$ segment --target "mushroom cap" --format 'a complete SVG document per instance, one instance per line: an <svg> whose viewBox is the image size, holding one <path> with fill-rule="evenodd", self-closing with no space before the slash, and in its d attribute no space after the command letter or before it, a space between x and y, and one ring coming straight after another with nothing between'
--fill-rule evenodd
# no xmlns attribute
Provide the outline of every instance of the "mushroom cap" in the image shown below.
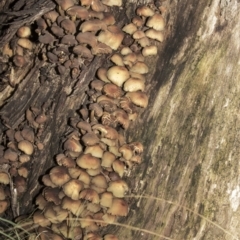
<svg viewBox="0 0 240 240"><path fill-rule="evenodd" d="M97 130L101 132L102 136L103 137L104 137L114 140L118 138L118 131L117 133L116 129L113 128L105 125L100 124L96 124L94 125L93 125L92 129L95 130Z"/></svg>
<svg viewBox="0 0 240 240"><path fill-rule="evenodd" d="M23 152L28 155L32 155L34 150L33 144L30 142L26 140L23 140L19 142L18 145L18 149L22 151Z"/></svg>
<svg viewBox="0 0 240 240"><path fill-rule="evenodd" d="M130 123L128 115L124 110L118 108L116 111L115 110L113 114L116 118L116 121L121 125L122 125L123 128L126 129L128 128Z"/></svg>
<svg viewBox="0 0 240 240"><path fill-rule="evenodd" d="M103 20L106 24L106 25L110 26L108 25L113 25L117 22L116 21L112 12L103 12L104 18L103 16L102 22Z"/></svg>
<svg viewBox="0 0 240 240"><path fill-rule="evenodd" d="M120 28L114 25L110 25L112 26L108 26L107 29L101 31L98 36L98 41L104 43L110 47L114 50L117 50L118 48L121 44L124 37L124 33L122 32Z"/></svg>
<svg viewBox="0 0 240 240"><path fill-rule="evenodd" d="M65 196L62 200L61 206L63 209L67 209L68 210L75 215L78 216L81 214L85 207L85 206L82 202L81 200L74 200L69 197Z"/></svg>
<svg viewBox="0 0 240 240"><path fill-rule="evenodd" d="M59 195L60 190L59 189L59 188L46 187L45 189L44 187L43 193L44 197L48 202L52 202L56 205L59 205L61 202L61 200L58 195Z"/></svg>
<svg viewBox="0 0 240 240"><path fill-rule="evenodd" d="M132 19L132 23L136 25L138 27L142 27L144 25L144 21L141 17L137 16L136 16Z"/></svg>
<svg viewBox="0 0 240 240"><path fill-rule="evenodd" d="M129 160L132 158L133 154L132 148L127 144L122 145L119 149L120 154L121 153L123 158L128 161Z"/></svg>
<svg viewBox="0 0 240 240"><path fill-rule="evenodd" d="M84 154L77 158L76 162L78 166L84 169L96 169L100 167L100 159L93 156L89 153L88 154Z"/></svg>
<svg viewBox="0 0 240 240"><path fill-rule="evenodd" d="M84 7L78 6L79 5L75 5L67 9L66 14L72 17L80 18L81 20L85 20L89 18L89 14L88 10Z"/></svg>
<svg viewBox="0 0 240 240"><path fill-rule="evenodd" d="M118 159L117 159L112 163L112 167L114 171L118 173L120 177L124 177L123 176L125 169L125 164L121 161Z"/></svg>
<svg viewBox="0 0 240 240"><path fill-rule="evenodd" d="M142 91L146 90L145 89L145 81L141 79L130 77L124 84L124 88L123 86L124 91L129 92Z"/></svg>
<svg viewBox="0 0 240 240"><path fill-rule="evenodd" d="M127 202L123 199L115 198L113 198L112 205L107 211L107 213L109 213L113 215L120 216L127 216L128 212L128 206Z"/></svg>
<svg viewBox="0 0 240 240"><path fill-rule="evenodd" d="M4 155L3 156L6 160L13 161L13 162L18 160L18 153L12 149L11 148L7 148L4 152Z"/></svg>
<svg viewBox="0 0 240 240"><path fill-rule="evenodd" d="M146 23L146 26L154 29L158 31L160 31L164 30L165 26L165 22L164 19L161 14L157 13L156 13L148 19Z"/></svg>
<svg viewBox="0 0 240 240"><path fill-rule="evenodd" d="M93 154L91 155L98 158L102 158L104 150L102 148L99 144L95 144L97 145L87 146L84 152L85 154L89 153Z"/></svg>
<svg viewBox="0 0 240 240"><path fill-rule="evenodd" d="M107 191L112 192L114 196L119 198L123 198L125 194L128 190L129 189L127 183L123 180L118 180L110 182L109 183L109 188L108 186Z"/></svg>
<svg viewBox="0 0 240 240"><path fill-rule="evenodd" d="M133 38L136 40L140 39L144 37L145 37L145 33L143 31L139 30L138 29L135 33L134 31Z"/></svg>
<svg viewBox="0 0 240 240"><path fill-rule="evenodd" d="M152 55L157 55L157 51L158 52L157 46L153 45L149 45L151 46L145 46L142 51L142 53L144 57Z"/></svg>
<svg viewBox="0 0 240 240"><path fill-rule="evenodd" d="M62 166L59 166L52 168L50 171L49 175L51 180L55 185L60 186L61 186L70 180L70 177L68 173L68 169Z"/></svg>
<svg viewBox="0 0 240 240"><path fill-rule="evenodd" d="M106 234L103 239L104 240L118 240L118 239L115 235L111 234Z"/></svg>
<svg viewBox="0 0 240 240"><path fill-rule="evenodd" d="M121 55L117 53L116 53L112 55L111 60L113 63L119 66L124 66L123 60Z"/></svg>
<svg viewBox="0 0 240 240"><path fill-rule="evenodd" d="M104 82L110 82L108 78L107 77L107 69L102 67L100 67L97 71L97 77Z"/></svg>
<svg viewBox="0 0 240 240"><path fill-rule="evenodd" d="M42 227L46 227L51 225L51 223L47 218L46 219L42 213L42 211L38 210L33 214L33 219L34 223L40 225Z"/></svg>
<svg viewBox="0 0 240 240"><path fill-rule="evenodd" d="M105 5L99 0L92 0L91 5L92 10L96 11L97 12L105 12L107 9Z"/></svg>
<svg viewBox="0 0 240 240"><path fill-rule="evenodd" d="M156 40L160 42L163 42L164 38L164 36L163 32L155 30L156 29L150 29L145 32L146 36L152 39Z"/></svg>
<svg viewBox="0 0 240 240"><path fill-rule="evenodd" d="M65 20L61 21L60 26L64 29L67 34L75 34L76 32L76 26L74 22L72 20L68 19L63 19Z"/></svg>
<svg viewBox="0 0 240 240"><path fill-rule="evenodd" d="M143 62L139 61L135 63L130 69L131 72L140 73L138 74L143 74L148 73L148 69L149 71L148 66Z"/></svg>
<svg viewBox="0 0 240 240"><path fill-rule="evenodd" d="M24 127L21 131L21 136L26 140L33 143L35 138L35 135L33 129L29 127Z"/></svg>
<svg viewBox="0 0 240 240"><path fill-rule="evenodd" d="M51 10L53 11L50 11L46 13L43 15L45 19L49 19L52 23L56 21L56 20L59 15L55 10Z"/></svg>
<svg viewBox="0 0 240 240"><path fill-rule="evenodd" d="M23 38L19 38L17 42L18 45L26 49L32 50L33 46L33 44L29 39Z"/></svg>
<svg viewBox="0 0 240 240"><path fill-rule="evenodd" d="M89 46L94 47L98 44L96 36L93 33L89 32L83 32L85 33L80 32L76 37L76 40L80 43L84 44L88 44Z"/></svg>
<svg viewBox="0 0 240 240"><path fill-rule="evenodd" d="M110 192L105 192L101 194L100 199L100 205L104 207L107 207L108 208L112 206L113 194Z"/></svg>
<svg viewBox="0 0 240 240"><path fill-rule="evenodd" d="M30 36L31 34L31 29L27 26L24 26L20 27L17 31L17 36L21 38L26 38Z"/></svg>
<svg viewBox="0 0 240 240"><path fill-rule="evenodd" d="M98 187L103 188L107 188L108 186L106 179L102 174L101 174L94 176L91 181L91 183Z"/></svg>
<svg viewBox="0 0 240 240"><path fill-rule="evenodd" d="M145 36L145 37L138 39L137 41L141 47L145 47L150 45L151 44L149 38Z"/></svg>
<svg viewBox="0 0 240 240"><path fill-rule="evenodd" d="M133 23L131 23L126 25L122 28L122 32L123 31L131 35L135 32L137 31L137 26Z"/></svg>
<svg viewBox="0 0 240 240"><path fill-rule="evenodd" d="M83 188L84 187L82 182L76 179L73 179L71 180L63 185L63 187L62 185L63 191L66 195L67 196L74 200L78 200L79 198L79 194L80 192Z"/></svg>
<svg viewBox="0 0 240 240"><path fill-rule="evenodd" d="M118 98L122 96L123 94L123 93L122 89L118 86L112 83L106 83L104 86L102 92L103 90L103 93L110 97L114 98Z"/></svg>
<svg viewBox="0 0 240 240"><path fill-rule="evenodd" d="M62 9L63 11L64 9L64 11L73 6L74 6L74 0L56 0L56 1L58 4Z"/></svg>
<svg viewBox="0 0 240 240"><path fill-rule="evenodd" d="M40 40L38 41L45 44L49 44L52 43L56 40L54 36L51 34L47 32L43 33L45 34L39 36L38 40Z"/></svg>
<svg viewBox="0 0 240 240"><path fill-rule="evenodd" d="M120 87L122 87L123 83L130 77L129 71L125 67L121 66L114 66L110 68L109 68L107 72L107 78L113 83Z"/></svg>
<svg viewBox="0 0 240 240"><path fill-rule="evenodd" d="M116 156L112 153L108 151L105 151L103 154L102 159L101 166L107 168L111 167L113 162L116 158Z"/></svg>
<svg viewBox="0 0 240 240"><path fill-rule="evenodd" d="M108 27L107 26L102 20L96 19L91 19L93 20L89 20L82 23L80 27L80 31L83 32L96 32L100 30L104 30Z"/></svg>
<svg viewBox="0 0 240 240"><path fill-rule="evenodd" d="M39 194L36 198L35 203L38 207L38 209L43 210L46 206L48 203L45 198L44 198L42 194Z"/></svg>
<svg viewBox="0 0 240 240"><path fill-rule="evenodd" d="M86 147L87 146L91 146L96 144L99 143L100 140L95 133L91 132L89 132L84 135L83 136L81 140L82 140Z"/></svg>
<svg viewBox="0 0 240 240"><path fill-rule="evenodd" d="M145 92L139 91L135 91L137 92L128 92L126 95L126 97L129 97L134 104L141 107L146 108L148 104L148 97Z"/></svg>
<svg viewBox="0 0 240 240"><path fill-rule="evenodd" d="M81 144L77 140L73 138L71 138L67 139L64 143L63 148L66 150L68 150L79 153L82 152L82 148Z"/></svg>
<svg viewBox="0 0 240 240"><path fill-rule="evenodd" d="M138 7L136 11L137 15L140 16L149 17L154 15L154 11L150 8L147 6L143 5L143 6Z"/></svg>
<svg viewBox="0 0 240 240"><path fill-rule="evenodd" d="M61 44L65 44L68 45L73 46L77 44L77 41L74 35L68 34L69 35L64 35L61 40L61 42L60 40Z"/></svg>
<svg viewBox="0 0 240 240"><path fill-rule="evenodd" d="M93 203L98 204L99 202L99 197L98 193L94 190L89 188L87 188L82 191L81 192L79 198L80 199L84 199Z"/></svg>
<svg viewBox="0 0 240 240"><path fill-rule="evenodd" d="M6 185L10 183L10 179L8 174L4 172L0 172L0 183L2 183Z"/></svg>
<svg viewBox="0 0 240 240"><path fill-rule="evenodd" d="M118 7L122 6L122 0L102 0L102 3L108 6L120 6Z"/></svg>
<svg viewBox="0 0 240 240"><path fill-rule="evenodd" d="M106 82L104 82L100 80L96 79L92 81L91 81L90 85L92 89L96 90L97 91L102 91L103 87L105 83Z"/></svg>

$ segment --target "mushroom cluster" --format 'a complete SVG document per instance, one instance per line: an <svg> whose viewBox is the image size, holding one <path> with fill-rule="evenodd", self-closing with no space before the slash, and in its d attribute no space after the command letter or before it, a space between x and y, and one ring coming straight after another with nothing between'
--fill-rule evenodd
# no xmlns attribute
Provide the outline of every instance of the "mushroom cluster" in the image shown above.
<svg viewBox="0 0 240 240"><path fill-rule="evenodd" d="M10 205L10 201L11 203L14 217L18 216L19 214L18 208L16 204L18 200L27 189L27 181L29 173L29 165L30 161L34 154L34 151L43 149L43 145L39 139L41 132L47 119L47 118L44 112L36 108L32 108L32 110L27 110L26 115L26 121L22 122L17 129L8 129L5 134L6 134L4 140L5 144L0 145L0 164L1 168L0 173L0 202L1 200L0 209L0 216L4 213Z"/></svg>
<svg viewBox="0 0 240 240"><path fill-rule="evenodd" d="M143 144L139 142L127 142L124 136L132 121L136 120L142 109L148 107L148 96L145 90L146 78L149 68L146 62L147 57L157 54L157 41L162 42L165 22L157 7L143 6L138 7L131 23L126 25L122 29L116 25L114 16L111 12L111 6L122 6L122 0L80 0L80 5L76 4L74 0L55 0L58 4L56 9L45 14L36 21L39 43L44 44L43 57L55 66L59 74L65 73L69 69L72 78L77 78L81 72L81 68L91 62L95 55L108 54L111 61L97 70L95 78L91 80L87 91L88 101L85 105L79 109L79 117L71 120L72 131L68 133L62 145L63 152L57 155L55 159L57 165L41 178L44 188L35 201L37 208L29 224L36 227L36 233L32 234L28 239L68 239L101 240L118 239L115 235L109 234L102 237L98 233L99 229L117 221L119 217L124 217L128 215L129 209L128 202L124 197L129 191L127 175L134 165L142 163ZM9 142L15 141L18 149L17 157L21 163L20 157L29 160L34 150L34 139L30 139L23 136L24 127L14 133L12 138L8 132ZM39 112L32 110L27 111L26 117L30 126L27 130L38 136L41 132L41 127L47 119L43 111ZM39 149L44 146L35 143ZM5 184L9 184L9 174L7 179ZM3 149L4 157L7 149Z"/></svg>

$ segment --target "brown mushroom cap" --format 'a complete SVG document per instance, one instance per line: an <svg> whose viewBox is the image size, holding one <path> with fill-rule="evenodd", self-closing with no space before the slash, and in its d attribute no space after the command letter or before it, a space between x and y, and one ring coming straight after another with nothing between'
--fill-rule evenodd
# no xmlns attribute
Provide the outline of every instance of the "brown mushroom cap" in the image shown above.
<svg viewBox="0 0 240 240"><path fill-rule="evenodd" d="M84 199L93 203L98 204L99 202L99 197L98 193L94 190L89 188L87 188L82 191L81 192L79 196L79 199Z"/></svg>
<svg viewBox="0 0 240 240"><path fill-rule="evenodd" d="M122 86L124 82L128 79L130 75L128 70L126 70L128 69L122 66L114 66L110 68L109 68L107 72L107 78L113 83L120 87Z"/></svg>
<svg viewBox="0 0 240 240"><path fill-rule="evenodd" d="M76 32L76 26L74 22L72 20L68 19L63 19L65 20L61 21L60 26L64 29L67 34L75 34Z"/></svg>
<svg viewBox="0 0 240 240"><path fill-rule="evenodd" d="M123 176L125 169L125 164L121 161L118 159L117 159L112 163L112 167L114 171L118 173L120 177L124 177Z"/></svg>
<svg viewBox="0 0 240 240"><path fill-rule="evenodd" d="M122 0L102 0L102 3L108 6L120 6L118 7L122 6Z"/></svg>
<svg viewBox="0 0 240 240"><path fill-rule="evenodd" d="M52 168L49 174L51 180L55 185L60 186L61 186L70 180L70 177L68 173L68 169L62 166L59 166Z"/></svg>
<svg viewBox="0 0 240 240"><path fill-rule="evenodd" d="M117 236L116 236L112 234L106 234L103 239L104 240L118 240Z"/></svg>
<svg viewBox="0 0 240 240"><path fill-rule="evenodd" d="M103 137L104 137L114 140L118 138L118 131L117 133L116 129L113 128L105 125L100 124L96 124L94 125L93 125L92 129L95 130L97 130L101 132L102 136Z"/></svg>
<svg viewBox="0 0 240 240"><path fill-rule="evenodd" d="M79 194L80 192L83 188L84 187L82 182L76 179L73 179L71 180L63 185L63 187L62 185L63 191L66 195L67 196L74 200L78 200L79 198Z"/></svg>
<svg viewBox="0 0 240 240"><path fill-rule="evenodd" d="M26 49L32 50L33 46L33 44L29 39L23 38L19 38L19 40L17 42L18 45Z"/></svg>
<svg viewBox="0 0 240 240"><path fill-rule="evenodd" d="M109 213L113 215L120 216L127 216L128 212L128 206L127 202L123 199L115 198L113 198L112 205L107 211L107 213Z"/></svg>
<svg viewBox="0 0 240 240"><path fill-rule="evenodd" d="M68 139L64 142L64 144L63 148L66 150L68 150L79 153L82 152L82 147L80 143L76 139L72 138Z"/></svg>
<svg viewBox="0 0 240 240"><path fill-rule="evenodd" d="M84 58L91 59L93 58L93 55L90 50L86 47L82 45L78 45L73 48L73 53L75 53L75 54L80 56Z"/></svg>
<svg viewBox="0 0 240 240"><path fill-rule="evenodd" d="M4 172L0 172L0 183L2 183L6 185L10 183L10 179L8 174Z"/></svg>
<svg viewBox="0 0 240 240"><path fill-rule="evenodd" d="M22 38L26 38L30 36L31 34L31 29L27 26L24 26L20 27L17 31L17 33L18 37Z"/></svg>
<svg viewBox="0 0 240 240"><path fill-rule="evenodd" d="M147 97L146 93L139 91L135 91L137 92L128 92L126 95L127 98L128 96L135 105L145 108L146 106L147 108L148 102L148 95Z"/></svg>
<svg viewBox="0 0 240 240"><path fill-rule="evenodd" d="M87 146L91 146L96 144L99 143L100 140L95 133L91 132L90 132L88 133L87 133L83 136L81 140L82 140L86 147Z"/></svg>
<svg viewBox="0 0 240 240"><path fill-rule="evenodd" d="M123 60L121 55L117 53L116 53L112 55L111 60L113 63L119 66L124 66Z"/></svg>
<svg viewBox="0 0 240 240"><path fill-rule="evenodd" d="M90 132L92 131L91 126L88 122L85 121L81 121L77 123L77 127L81 130L85 131Z"/></svg>
<svg viewBox="0 0 240 240"><path fill-rule="evenodd" d="M119 198L123 198L125 194L128 190L128 186L126 182L123 180L118 180L110 182L109 183L109 188L108 186L107 191L112 192L114 196Z"/></svg>
<svg viewBox="0 0 240 240"><path fill-rule="evenodd" d="M102 21L98 19L92 19L94 20L89 20L82 23L80 27L80 31L83 32L96 32L100 30L105 30L107 27L107 25Z"/></svg>
<svg viewBox="0 0 240 240"><path fill-rule="evenodd" d="M43 210L46 206L48 203L44 197L43 198L42 194L39 194L36 199L35 202L35 203L38 207L38 209Z"/></svg>
<svg viewBox="0 0 240 240"><path fill-rule="evenodd" d="M98 187L103 188L107 188L108 186L106 179L102 174L101 174L94 176L91 181L91 183Z"/></svg>
<svg viewBox="0 0 240 240"><path fill-rule="evenodd" d="M111 167L113 162L116 158L116 156L112 153L108 151L105 151L103 154L102 159L101 166L107 168Z"/></svg>
<svg viewBox="0 0 240 240"><path fill-rule="evenodd" d="M148 46L145 46L142 51L142 53L144 57L153 55L157 55L158 50L157 47L158 46L152 45Z"/></svg>
<svg viewBox="0 0 240 240"><path fill-rule="evenodd" d="M163 32L155 30L156 29L150 29L145 32L146 36L152 39L156 40L160 42L163 42L164 38L164 36Z"/></svg>
<svg viewBox="0 0 240 240"><path fill-rule="evenodd" d="M44 35L40 35L38 39L40 43L49 44L53 43L56 39L55 38L53 35L45 31Z"/></svg>
<svg viewBox="0 0 240 240"><path fill-rule="evenodd" d="M80 18L81 20L85 20L89 18L89 13L87 9L83 7L75 5L76 6L73 6L67 9L66 13L68 13L66 14L72 17Z"/></svg>
<svg viewBox="0 0 240 240"><path fill-rule="evenodd" d="M44 187L43 193L44 197L48 202L52 202L56 205L59 205L61 202L61 200L58 195L59 195L60 190L59 189L59 188L46 187L45 189Z"/></svg>
<svg viewBox="0 0 240 240"><path fill-rule="evenodd" d="M122 32L120 28L114 25L110 26L107 26L109 27L105 30L103 30L99 33L98 37L98 41L104 43L110 47L114 50L117 50L119 46L120 46L122 41L124 37L124 33Z"/></svg>
<svg viewBox="0 0 240 240"><path fill-rule="evenodd" d="M96 169L100 167L100 159L92 156L89 152L88 154L84 154L77 158L76 162L79 167L86 169Z"/></svg>
<svg viewBox="0 0 240 240"><path fill-rule="evenodd" d="M100 205L104 207L107 207L108 208L112 206L113 194L110 192L105 192L101 194L100 199Z"/></svg>
<svg viewBox="0 0 240 240"><path fill-rule="evenodd" d="M63 209L67 209L68 210L75 215L78 216L81 214L85 207L85 205L79 200L74 200L69 197L64 197L62 200L61 206Z"/></svg>
<svg viewBox="0 0 240 240"><path fill-rule="evenodd" d="M56 1L62 9L63 10L65 11L66 10L73 6L74 6L74 0L56 0Z"/></svg>
<svg viewBox="0 0 240 240"><path fill-rule="evenodd" d="M46 219L42 213L42 211L38 210L33 214L33 219L34 223L39 225L43 227L46 227L51 225L51 223L47 218Z"/></svg>
<svg viewBox="0 0 240 240"><path fill-rule="evenodd" d="M102 91L103 91L103 93L110 97L114 98L118 98L122 96L123 94L123 93L122 89L118 86L112 83L109 83L105 84Z"/></svg>
<svg viewBox="0 0 240 240"><path fill-rule="evenodd" d="M104 82L110 82L108 78L107 77L107 69L106 68L102 68L102 67L98 69L97 72L97 77Z"/></svg>
<svg viewBox="0 0 240 240"><path fill-rule="evenodd" d="M102 158L104 150L102 148L99 144L95 144L97 145L87 146L84 152L85 154L89 153L93 154L91 155L98 158Z"/></svg>
<svg viewBox="0 0 240 240"><path fill-rule="evenodd" d="M137 16L136 16L132 19L132 23L133 23L138 27L142 27L144 25L144 21L141 17Z"/></svg>
<svg viewBox="0 0 240 240"><path fill-rule="evenodd" d="M130 69L131 72L140 73L138 74L143 74L148 73L148 69L149 70L147 65L143 62L142 62L139 61L135 63Z"/></svg>
<svg viewBox="0 0 240 240"><path fill-rule="evenodd" d="M76 37L76 40L80 43L84 44L88 44L89 46L94 47L98 44L96 36L93 33L89 32L83 32L85 33L80 32Z"/></svg>
<svg viewBox="0 0 240 240"><path fill-rule="evenodd" d="M135 32L137 31L137 26L133 23L132 23L125 25L122 29L123 31L131 35Z"/></svg>
<svg viewBox="0 0 240 240"><path fill-rule="evenodd" d="M59 15L55 10L51 10L53 11L50 11L46 13L43 15L45 19L49 19L52 23L56 21L56 20Z"/></svg>
<svg viewBox="0 0 240 240"><path fill-rule="evenodd" d="M147 6L143 5L143 6L138 7L136 11L137 15L140 16L149 17L154 15L154 11L150 8Z"/></svg>
<svg viewBox="0 0 240 240"><path fill-rule="evenodd" d="M129 92L140 91L138 90L143 91L145 90L145 81L141 79L130 77L124 84L124 88L123 86L124 91Z"/></svg>
<svg viewBox="0 0 240 240"><path fill-rule="evenodd" d="M18 153L12 149L10 148L9 148L5 150L4 153L3 157L7 160L12 161L17 161L18 159Z"/></svg>
<svg viewBox="0 0 240 240"><path fill-rule="evenodd" d="M23 152L28 155L32 155L34 150L33 144L30 142L26 140L23 140L19 142L18 145L18 149L22 151Z"/></svg>
<svg viewBox="0 0 240 240"><path fill-rule="evenodd" d="M73 46L77 44L77 42L74 35L73 35L67 34L69 35L64 35L62 39L61 40L61 44L65 44L68 45Z"/></svg>
<svg viewBox="0 0 240 240"><path fill-rule="evenodd" d="M156 13L148 19L146 23L146 27L147 26L154 29L158 31L160 31L164 30L165 26L165 22L161 14L157 13Z"/></svg>

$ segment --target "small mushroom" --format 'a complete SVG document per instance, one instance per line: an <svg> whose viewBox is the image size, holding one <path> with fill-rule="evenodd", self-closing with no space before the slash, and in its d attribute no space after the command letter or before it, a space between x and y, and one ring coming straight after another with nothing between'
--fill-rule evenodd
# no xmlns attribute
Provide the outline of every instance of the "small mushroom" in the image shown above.
<svg viewBox="0 0 240 240"><path fill-rule="evenodd" d="M87 146L91 146L96 144L99 143L100 139L96 136L97 135L92 132L88 132L90 133L87 133L83 136L81 140L82 140L86 147Z"/></svg>
<svg viewBox="0 0 240 240"><path fill-rule="evenodd" d="M121 7L122 5L122 0L102 0L102 3L108 6L112 6L110 7L115 6Z"/></svg>
<svg viewBox="0 0 240 240"><path fill-rule="evenodd" d="M135 33L137 30L137 26L133 23L132 23L125 25L122 29L123 31L131 35Z"/></svg>
<svg viewBox="0 0 240 240"><path fill-rule="evenodd" d="M82 20L85 20L89 18L89 13L87 9L83 7L75 5L76 6L73 6L67 9L67 11L66 12L68 16L69 14L69 16L78 18Z"/></svg>
<svg viewBox="0 0 240 240"><path fill-rule="evenodd" d="M127 183L123 180L118 180L110 182L109 183L109 188L108 186L107 191L112 192L114 196L119 198L123 198L126 193L128 190L129 189Z"/></svg>
<svg viewBox="0 0 240 240"><path fill-rule="evenodd" d="M154 11L150 8L147 6L143 5L143 6L138 7L136 11L137 15L140 16L149 17L154 15Z"/></svg>
<svg viewBox="0 0 240 240"><path fill-rule="evenodd" d="M59 166L52 168L50 171L49 175L52 182L57 186L61 186L70 180L70 176L69 176L67 168L66 168L62 166Z"/></svg>
<svg viewBox="0 0 240 240"><path fill-rule="evenodd" d="M79 43L86 44L87 44L93 48L94 47L98 44L96 36L93 33L89 32L83 32L85 33L80 32L76 37L76 39Z"/></svg>
<svg viewBox="0 0 240 240"><path fill-rule="evenodd" d="M127 216L129 210L127 202L123 199L115 198L113 198L112 206L107 210L107 213L109 213L113 215L120 216Z"/></svg>
<svg viewBox="0 0 240 240"><path fill-rule="evenodd" d="M122 89L118 86L112 83L106 83L104 86L102 92L103 90L103 93L110 97L114 98L118 98L122 96L123 94L123 93Z"/></svg>
<svg viewBox="0 0 240 240"><path fill-rule="evenodd" d="M45 187L43 191L43 195L45 199L49 202L53 202L55 205L59 205L61 202L61 200L58 195L59 195L60 190L58 189L60 188L54 187L56 188L49 187Z"/></svg>
<svg viewBox="0 0 240 240"><path fill-rule="evenodd" d="M100 30L105 30L107 27L107 25L102 21L98 19L92 19L94 20L89 20L82 23L79 30L82 32L96 32Z"/></svg>
<svg viewBox="0 0 240 240"><path fill-rule="evenodd" d="M98 169L100 166L100 159L92 156L89 152L88 154L84 154L77 158L76 162L78 166L84 169Z"/></svg>
<svg viewBox="0 0 240 240"><path fill-rule="evenodd" d="M117 50L119 46L120 46L122 41L124 37L124 33L121 30L121 29L114 25L110 26L108 26L108 28L104 30L101 31L98 36L98 41L104 43L110 47L114 50Z"/></svg>
<svg viewBox="0 0 240 240"><path fill-rule="evenodd" d="M62 187L65 194L67 196L74 200L78 200L79 198L80 191L84 188L82 187L84 187L82 182L76 179L73 179L63 185Z"/></svg>
<svg viewBox="0 0 240 240"><path fill-rule="evenodd" d="M33 44L29 39L23 38L19 38L17 42L18 45L26 49L31 50L33 49Z"/></svg>
<svg viewBox="0 0 240 240"><path fill-rule="evenodd" d="M163 42L164 38L164 36L163 32L155 30L156 29L150 29L145 32L146 36L152 39L156 40L160 42Z"/></svg>
<svg viewBox="0 0 240 240"><path fill-rule="evenodd" d="M120 54L114 53L116 54L112 55L111 60L113 63L119 66L124 66L123 60Z"/></svg>
<svg viewBox="0 0 240 240"><path fill-rule="evenodd" d="M158 31L160 31L164 30L165 26L165 22L161 14L156 13L148 19L146 23L146 26L154 29Z"/></svg>
<svg viewBox="0 0 240 240"><path fill-rule="evenodd" d="M61 28L63 28L67 34L75 34L76 32L76 26L74 22L69 19L64 19L60 24Z"/></svg>
<svg viewBox="0 0 240 240"><path fill-rule="evenodd" d="M140 91L138 90L144 91L145 89L145 81L141 79L135 78L130 77L126 82L125 82L123 87L124 91L129 92Z"/></svg>
<svg viewBox="0 0 240 240"><path fill-rule="evenodd" d="M130 69L131 72L140 73L138 74L143 74L148 73L149 70L147 65L143 62L142 62L139 61L135 63Z"/></svg>
<svg viewBox="0 0 240 240"><path fill-rule="evenodd" d="M98 194L95 190L88 188L87 188L82 191L81 192L79 196L79 199L84 199L93 203L98 204L100 199L99 200L99 196Z"/></svg>
<svg viewBox="0 0 240 240"><path fill-rule="evenodd" d="M80 200L74 200L69 197L65 196L62 200L61 206L63 209L67 209L68 210L73 214L76 216L79 216L82 212L84 210L85 206Z"/></svg>
<svg viewBox="0 0 240 240"><path fill-rule="evenodd" d="M148 104L148 97L145 92L139 91L135 91L137 92L128 92L126 95L126 97L129 97L134 104L140 107L146 108Z"/></svg>
<svg viewBox="0 0 240 240"><path fill-rule="evenodd" d="M32 155L34 150L33 144L30 142L26 140L23 140L19 142L18 145L18 149L22 151L23 152L28 155Z"/></svg>
<svg viewBox="0 0 240 240"><path fill-rule="evenodd" d="M31 35L31 31L30 27L26 26L24 26L20 27L17 31L17 36L21 38L27 38Z"/></svg>
<svg viewBox="0 0 240 240"><path fill-rule="evenodd" d="M127 68L120 66L114 66L110 68L109 68L107 72L107 78L113 83L120 87L122 86L124 82L128 79L130 75L128 70L127 69Z"/></svg>

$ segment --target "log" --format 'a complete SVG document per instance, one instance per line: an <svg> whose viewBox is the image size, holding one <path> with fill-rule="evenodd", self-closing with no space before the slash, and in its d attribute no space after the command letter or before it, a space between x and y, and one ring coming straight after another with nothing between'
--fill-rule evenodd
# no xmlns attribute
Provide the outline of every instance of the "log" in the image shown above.
<svg viewBox="0 0 240 240"><path fill-rule="evenodd" d="M165 16L166 21L165 42L159 46L158 58L148 58L147 62L150 67L147 83L147 91L150 96L149 106L130 127L127 133L128 141L141 140L144 145L143 163L132 170L130 183L131 193L126 197L130 204L129 216L120 220L121 226L111 226L104 230L117 233L119 239L172 239L221 239L231 240L238 239L240 235L239 210L239 165L238 160L239 138L239 98L240 90L238 82L240 75L239 67L240 59L239 31L240 27L240 6L238 1L204 0L200 2L187 1L158 1L166 9ZM102 66L105 61L104 57L97 57L87 68L82 71L81 76L77 81L70 82L67 74L60 76L54 75L53 69L48 67L43 61L36 59L30 64L23 80L17 83L17 89L13 92L9 90L0 111L2 120L1 135L8 127L15 129L25 120L25 111L32 106L40 108L44 105L47 110L48 121L40 138L44 145L44 151L36 152L31 167L28 190L19 201L21 214L27 214L33 210L32 200L40 190L39 177L55 164L53 158L61 149L64 137L69 130L68 119L78 117L77 111L86 100L85 92L98 67ZM125 19L120 13L121 24L130 19L135 7L144 1L132 1L126 7ZM39 81L39 68L45 77Z"/></svg>

